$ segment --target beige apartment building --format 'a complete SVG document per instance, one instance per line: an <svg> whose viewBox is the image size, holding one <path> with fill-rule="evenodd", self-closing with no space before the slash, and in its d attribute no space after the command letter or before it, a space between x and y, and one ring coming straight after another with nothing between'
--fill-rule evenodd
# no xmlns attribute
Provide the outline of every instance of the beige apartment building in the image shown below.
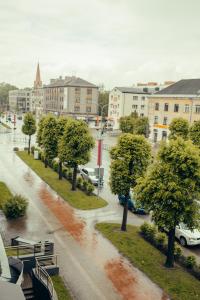
<svg viewBox="0 0 200 300"><path fill-rule="evenodd" d="M170 86L150 96L149 97L149 103L148 114L150 125L150 139L155 142L162 140L167 138L169 134L169 125L174 118L181 117L187 120L191 124L195 121L200 120L200 79L187 79L185 80L181 80Z"/></svg>
<svg viewBox="0 0 200 300"><path fill-rule="evenodd" d="M98 115L98 88L97 86L82 79L74 76L71 77L67 76L63 80L62 76L57 79L51 79L50 84L45 86L44 87L44 94L43 109L45 113L50 112L59 115L63 114L72 116L77 118L84 119L92 118Z"/></svg>

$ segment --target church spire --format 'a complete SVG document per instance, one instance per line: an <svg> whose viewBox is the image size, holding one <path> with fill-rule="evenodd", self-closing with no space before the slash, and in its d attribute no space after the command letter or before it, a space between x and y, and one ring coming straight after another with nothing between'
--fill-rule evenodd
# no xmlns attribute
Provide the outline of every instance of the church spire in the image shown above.
<svg viewBox="0 0 200 300"><path fill-rule="evenodd" d="M34 82L34 88L41 88L42 87L42 83L40 75L40 69L39 62L38 62L36 74L36 78Z"/></svg>

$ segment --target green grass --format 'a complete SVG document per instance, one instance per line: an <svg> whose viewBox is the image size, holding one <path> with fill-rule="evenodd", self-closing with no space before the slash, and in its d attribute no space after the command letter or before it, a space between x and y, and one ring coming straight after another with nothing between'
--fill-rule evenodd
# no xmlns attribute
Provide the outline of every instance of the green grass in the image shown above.
<svg viewBox="0 0 200 300"><path fill-rule="evenodd" d="M32 155L28 155L27 152L23 151L18 151L16 154L34 171L53 189L65 200L71 205L76 208L84 210L94 209L103 207L107 205L107 203L105 200L94 195L89 196L87 195L83 192L77 189L77 191L72 191L71 188L71 183L66 180L65 179L61 180L58 179L58 175L56 172L49 168L45 168L43 163L39 160L34 160L33 156Z"/></svg>
<svg viewBox="0 0 200 300"><path fill-rule="evenodd" d="M0 208L1 210L3 205L12 195L10 191L6 185L5 183L1 182L0 183Z"/></svg>
<svg viewBox="0 0 200 300"><path fill-rule="evenodd" d="M51 277L54 287L55 290L57 294L58 298L58 300L71 300L72 298L69 293L69 292L65 286L63 281L61 277L57 275Z"/></svg>
<svg viewBox="0 0 200 300"><path fill-rule="evenodd" d="M131 225L127 227L127 232L120 232L120 225L118 224L98 223L96 227L104 236L110 240L113 244L123 255L127 257L132 264L146 274L151 280L157 284L174 300L189 300L200 299L200 282L181 267L176 265L174 269L168 269L164 267L165 257L160 251L155 248L141 237L139 233L139 229Z"/></svg>

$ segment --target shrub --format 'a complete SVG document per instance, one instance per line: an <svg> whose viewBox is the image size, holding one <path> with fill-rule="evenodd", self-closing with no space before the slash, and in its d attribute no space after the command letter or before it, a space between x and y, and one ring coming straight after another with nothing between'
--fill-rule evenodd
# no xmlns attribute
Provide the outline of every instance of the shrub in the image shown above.
<svg viewBox="0 0 200 300"><path fill-rule="evenodd" d="M190 257L189 255L186 259L185 264L188 269L193 269L196 265L196 259L192 254Z"/></svg>
<svg viewBox="0 0 200 300"><path fill-rule="evenodd" d="M167 242L167 238L165 233L158 232L155 238L156 238L156 242L158 247L160 248L164 248L164 246L165 246Z"/></svg>
<svg viewBox="0 0 200 300"><path fill-rule="evenodd" d="M31 153L34 154L35 148L35 146L31 146Z"/></svg>
<svg viewBox="0 0 200 300"><path fill-rule="evenodd" d="M62 169L62 176L67 179L67 169L68 168L64 167Z"/></svg>
<svg viewBox="0 0 200 300"><path fill-rule="evenodd" d="M91 195L93 193L94 189L95 189L93 184L89 183L88 182L87 189L86 190L88 195Z"/></svg>
<svg viewBox="0 0 200 300"><path fill-rule="evenodd" d="M156 228L154 225L149 224L145 222L140 228L142 233L145 237L148 240L152 242L155 242Z"/></svg>
<svg viewBox="0 0 200 300"><path fill-rule="evenodd" d="M83 179L82 189L83 191L87 191L87 187L89 183L88 182L88 181Z"/></svg>
<svg viewBox="0 0 200 300"><path fill-rule="evenodd" d="M24 147L24 151L28 151L28 147Z"/></svg>
<svg viewBox="0 0 200 300"><path fill-rule="evenodd" d="M181 257L183 253L181 247L176 243L175 242L174 254L175 258L180 258Z"/></svg>
<svg viewBox="0 0 200 300"><path fill-rule="evenodd" d="M14 147L13 150L14 151L19 151L19 148L18 147Z"/></svg>
<svg viewBox="0 0 200 300"><path fill-rule="evenodd" d="M83 184L83 180L82 177L78 177L77 180L77 187L80 189L82 189Z"/></svg>
<svg viewBox="0 0 200 300"><path fill-rule="evenodd" d="M68 169L67 174L67 178L70 182L72 180L72 176L73 174L71 169Z"/></svg>
<svg viewBox="0 0 200 300"><path fill-rule="evenodd" d="M41 160L42 155L42 151L40 150L38 150L38 159Z"/></svg>
<svg viewBox="0 0 200 300"><path fill-rule="evenodd" d="M28 206L28 201L23 196L19 195L14 195L16 196L13 196L6 201L3 206L3 211L7 218L17 218L25 215L27 206Z"/></svg>
<svg viewBox="0 0 200 300"><path fill-rule="evenodd" d="M58 172L58 162L54 161L52 163L53 170L56 172Z"/></svg>

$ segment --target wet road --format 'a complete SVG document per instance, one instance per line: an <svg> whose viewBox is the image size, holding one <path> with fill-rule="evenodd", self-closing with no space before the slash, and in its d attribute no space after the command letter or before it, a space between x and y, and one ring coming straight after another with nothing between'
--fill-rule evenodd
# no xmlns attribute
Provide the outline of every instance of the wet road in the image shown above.
<svg viewBox="0 0 200 300"><path fill-rule="evenodd" d="M13 134L8 134L0 133L0 180L5 182L9 187L13 193L20 193L29 199L29 205L26 217L19 220L11 221L7 222L1 214L1 229L8 242L9 238L19 235L36 241L49 239L54 241L61 273L67 285L76 299L139 299L143 300L163 299L163 292L139 271L131 266L127 260L121 256L115 248L94 229L94 223L101 221L108 221L121 222L121 207L118 206L114 198L106 208L86 212L86 211L74 210L53 191L31 170L20 160L12 150L15 144ZM140 224L144 221L136 216L130 215L130 222L136 224ZM17 144L22 147L24 142L18 140Z"/></svg>

